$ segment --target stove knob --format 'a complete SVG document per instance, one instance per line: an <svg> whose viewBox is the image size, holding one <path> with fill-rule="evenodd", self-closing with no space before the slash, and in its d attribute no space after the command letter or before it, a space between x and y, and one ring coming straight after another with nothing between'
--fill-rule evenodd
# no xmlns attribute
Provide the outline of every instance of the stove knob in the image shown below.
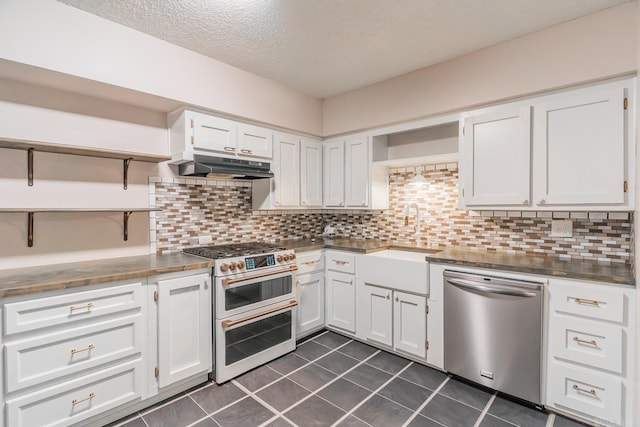
<svg viewBox="0 0 640 427"><path fill-rule="evenodd" d="M229 266L229 267L231 271L235 271L237 267L237 264L235 262L231 262Z"/></svg>
<svg viewBox="0 0 640 427"><path fill-rule="evenodd" d="M282 255L278 255L276 259L278 263L280 263L284 261L285 260L283 256Z"/></svg>
<svg viewBox="0 0 640 427"><path fill-rule="evenodd" d="M220 271L224 273L225 272L229 269L229 267L226 263L222 263L224 264L220 265Z"/></svg>
<svg viewBox="0 0 640 427"><path fill-rule="evenodd" d="M288 254L287 257L287 261L291 261L293 260L293 256L292 254Z"/></svg>
<svg viewBox="0 0 640 427"><path fill-rule="evenodd" d="M243 261L239 261L237 264L239 270L243 270L245 267L245 262Z"/></svg>
<svg viewBox="0 0 640 427"><path fill-rule="evenodd" d="M296 258L295 252L294 254L293 252L290 256L292 260L295 260Z"/></svg>

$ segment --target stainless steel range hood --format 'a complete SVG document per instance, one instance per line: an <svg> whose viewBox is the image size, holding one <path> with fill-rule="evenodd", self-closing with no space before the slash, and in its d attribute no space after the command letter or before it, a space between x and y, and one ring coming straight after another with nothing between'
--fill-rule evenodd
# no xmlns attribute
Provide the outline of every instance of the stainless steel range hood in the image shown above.
<svg viewBox="0 0 640 427"><path fill-rule="evenodd" d="M179 176L223 176L227 178L251 180L255 179L272 178L274 175L270 168L270 163L257 161L240 159L198 155L193 155L193 160L179 165Z"/></svg>

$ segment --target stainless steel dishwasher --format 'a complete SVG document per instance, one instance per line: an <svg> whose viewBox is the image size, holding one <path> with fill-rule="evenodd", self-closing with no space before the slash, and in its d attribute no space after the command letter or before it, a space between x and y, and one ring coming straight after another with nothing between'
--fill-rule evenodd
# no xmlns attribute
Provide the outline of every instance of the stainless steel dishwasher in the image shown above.
<svg viewBox="0 0 640 427"><path fill-rule="evenodd" d="M541 405L541 354L542 330L543 283L530 282L448 271L444 271L444 368L451 373L513 396Z"/></svg>

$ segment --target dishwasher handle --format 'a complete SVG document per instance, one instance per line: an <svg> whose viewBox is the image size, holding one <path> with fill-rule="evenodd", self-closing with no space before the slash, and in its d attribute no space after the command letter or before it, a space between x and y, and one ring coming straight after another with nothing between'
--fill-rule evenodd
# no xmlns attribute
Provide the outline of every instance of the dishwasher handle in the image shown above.
<svg viewBox="0 0 640 427"><path fill-rule="evenodd" d="M470 280L447 278L446 282L454 286L467 290L479 291L479 292L496 294L520 297L529 298L535 297L538 295L534 292L526 291L504 286L498 286L494 285L490 286L486 286Z"/></svg>

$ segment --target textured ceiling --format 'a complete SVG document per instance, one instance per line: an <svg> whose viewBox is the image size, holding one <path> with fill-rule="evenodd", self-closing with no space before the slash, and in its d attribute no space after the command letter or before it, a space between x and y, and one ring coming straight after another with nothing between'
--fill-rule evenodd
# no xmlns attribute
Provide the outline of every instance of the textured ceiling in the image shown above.
<svg viewBox="0 0 640 427"><path fill-rule="evenodd" d="M57 0L64 3L124 25L321 98L329 97L393 77L550 26L623 3L629 0L107 0Z"/></svg>

